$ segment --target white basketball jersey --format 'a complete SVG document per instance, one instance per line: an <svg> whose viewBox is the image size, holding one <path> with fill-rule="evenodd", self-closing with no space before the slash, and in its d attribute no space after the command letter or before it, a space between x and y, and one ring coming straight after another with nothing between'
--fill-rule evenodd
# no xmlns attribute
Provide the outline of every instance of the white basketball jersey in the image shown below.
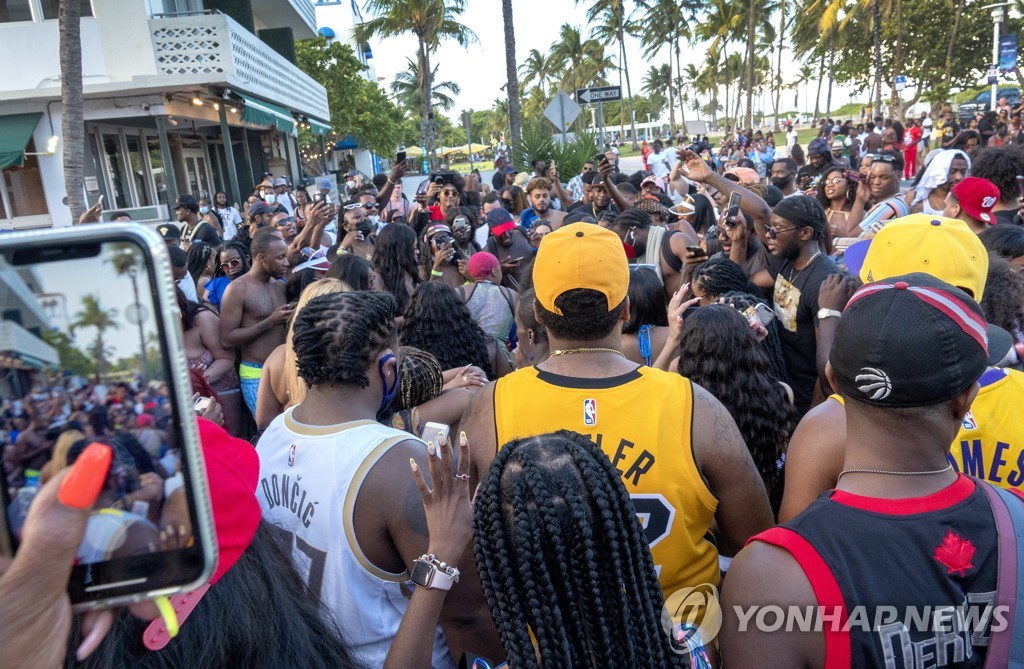
<svg viewBox="0 0 1024 669"><path fill-rule="evenodd" d="M261 473L257 495L265 519L276 528L281 540L292 546L292 555L299 572L328 608L359 661L370 667L381 667L409 603L402 589L411 594L413 587L408 572L397 574L384 571L373 565L358 546L354 528L354 509L359 489L368 472L389 448L414 436L368 420L325 426L305 425L294 420L292 407L272 422L257 443ZM433 669L449 669L455 666L439 628L434 636Z"/></svg>

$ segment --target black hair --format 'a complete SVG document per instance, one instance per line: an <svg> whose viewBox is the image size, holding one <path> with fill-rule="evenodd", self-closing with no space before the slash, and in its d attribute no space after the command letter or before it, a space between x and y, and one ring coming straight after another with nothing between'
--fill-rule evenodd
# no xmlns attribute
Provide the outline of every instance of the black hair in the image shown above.
<svg viewBox="0 0 1024 669"><path fill-rule="evenodd" d="M969 129L965 129L958 134L949 148L952 149L958 149L967 152L967 144L972 139L976 140L978 144L976 148L980 148L982 144L981 134L977 130Z"/></svg>
<svg viewBox="0 0 1024 669"><path fill-rule="evenodd" d="M630 197L635 196L639 194L639 190L627 181L623 183L616 185L621 195L625 197Z"/></svg>
<svg viewBox="0 0 1024 669"><path fill-rule="evenodd" d="M110 220L113 221L118 219L124 217L131 219L131 215L127 211L119 210L120 211L115 211L110 214Z"/></svg>
<svg viewBox="0 0 1024 669"><path fill-rule="evenodd" d="M999 255L1008 260L1012 260L1019 257L1024 256L1024 227L1006 223L1002 223L987 228L980 233L979 237L986 249Z"/></svg>
<svg viewBox="0 0 1024 669"><path fill-rule="evenodd" d="M708 305L693 312L684 320L678 372L711 392L725 407L734 419L766 486L773 509L777 513L782 497L782 475L781 458L797 421L796 410L779 381L771 375L767 357L758 345L745 317L729 305Z"/></svg>
<svg viewBox="0 0 1024 669"><path fill-rule="evenodd" d="M904 127L898 120L893 122L891 127L895 131L897 143L902 144L904 140Z"/></svg>
<svg viewBox="0 0 1024 669"><path fill-rule="evenodd" d="M584 173L581 177L582 183L588 185L592 185L595 180L600 176L599 172L593 171Z"/></svg>
<svg viewBox="0 0 1024 669"><path fill-rule="evenodd" d="M693 222L692 226L697 233L705 233L711 226L715 225L716 219L714 206L710 198L705 195L699 193L695 193L690 196L694 207Z"/></svg>
<svg viewBox="0 0 1024 669"><path fill-rule="evenodd" d="M625 299L609 311L605 294L591 289L581 288L567 291L556 298L553 304L563 312L561 316L545 308L538 299L536 306L538 319L550 333L561 339L580 341L592 341L604 338L610 334L619 320L626 303Z"/></svg>
<svg viewBox="0 0 1024 669"><path fill-rule="evenodd" d="M764 326L768 333L760 345L768 359L771 373L774 378L785 381L788 377L782 351L778 320L774 319ZM719 297L741 312L759 303L768 305L767 301L762 297L763 291L754 294L736 291L730 291L720 295Z"/></svg>
<svg viewBox="0 0 1024 669"><path fill-rule="evenodd" d="M622 327L622 334L636 334L643 325L658 326L668 326L664 289L661 281L654 270L644 267L640 267L631 271L627 295L630 303L629 318Z"/></svg>
<svg viewBox="0 0 1024 669"><path fill-rule="evenodd" d="M650 215L646 212L635 207L630 207L618 215L615 221L616 227L629 228L636 228L645 229L650 227L652 223Z"/></svg>
<svg viewBox="0 0 1024 669"><path fill-rule="evenodd" d="M878 151L875 155L884 156L890 156L894 159L891 161L873 161L873 164L886 164L890 165L896 174L902 176L904 171L905 163L901 151L893 150Z"/></svg>
<svg viewBox="0 0 1024 669"><path fill-rule="evenodd" d="M388 181L389 177L388 175L382 173L378 173L372 177L371 182L378 191L383 190Z"/></svg>
<svg viewBox="0 0 1024 669"><path fill-rule="evenodd" d="M293 304L297 303L306 287L314 283L318 280L315 272L312 268L306 268L298 271L292 271L286 279L285 292L285 296L286 302ZM301 255L297 258L300 261L304 260Z"/></svg>
<svg viewBox="0 0 1024 669"><path fill-rule="evenodd" d="M413 293L404 312L405 321L401 332L401 345L418 348L433 355L445 370L463 367L470 364L480 367L490 379L494 379L488 346L488 337L474 319L456 291L444 282L430 281L419 285Z"/></svg>
<svg viewBox="0 0 1024 669"><path fill-rule="evenodd" d="M168 247L169 258L173 267L178 268L183 268L188 266L188 258L186 252L177 246L169 246Z"/></svg>
<svg viewBox="0 0 1024 669"><path fill-rule="evenodd" d="M199 279L206 270L210 259L214 253L214 249L208 244L202 241L195 241L191 245L187 253L187 270L194 281L198 283Z"/></svg>
<svg viewBox="0 0 1024 669"><path fill-rule="evenodd" d="M791 153L791 159L798 167L802 166L806 163L806 159L804 151L800 144L798 143L793 146Z"/></svg>
<svg viewBox="0 0 1024 669"><path fill-rule="evenodd" d="M270 524L261 520L250 545L218 582L207 591L173 640L159 652L152 652L143 645L144 633L149 623L124 610L116 620L110 633L88 659L77 663L74 650L81 641L81 630L76 619L68 643L65 665L66 669L105 669L111 667L131 667L135 669L158 669L196 667L246 667L252 669L273 669L282 665L282 657L292 666L316 669L352 668L360 666L353 657L342 635L319 600L318 593L311 592L293 564L290 554L280 545ZM275 615L266 615L270 607Z"/></svg>
<svg viewBox="0 0 1024 669"><path fill-rule="evenodd" d="M772 166L779 163L783 163L787 168L791 172L795 172L799 169L795 160L791 158L780 158L773 161Z"/></svg>
<svg viewBox="0 0 1024 669"><path fill-rule="evenodd" d="M216 251L217 255L217 263L214 274L214 278L226 276L226 272L220 267L220 254L229 249L237 252L241 260L242 264L242 274L247 273L251 266L251 256L250 249L244 244L238 241L232 240L223 243Z"/></svg>
<svg viewBox="0 0 1024 669"><path fill-rule="evenodd" d="M494 204L492 203L502 204L500 196L494 189L484 196L482 202L482 206L485 204Z"/></svg>
<svg viewBox="0 0 1024 669"><path fill-rule="evenodd" d="M819 203L826 209L831 207L831 202L825 193L826 182L830 174L837 172L845 177L846 168L840 165L833 164L823 171L816 190L816 196ZM849 203L853 203L858 185L855 180L847 178L848 186L846 198Z"/></svg>
<svg viewBox="0 0 1024 669"><path fill-rule="evenodd" d="M633 505L617 471L599 447L583 435L565 430L510 442L500 449L478 490L473 515L474 551L484 592L511 667L684 667L683 655L673 652L671 636L662 629L661 616L664 602L651 554Z"/></svg>
<svg viewBox="0 0 1024 669"><path fill-rule="evenodd" d="M410 299L410 295L407 285L407 279L411 279L414 288L420 281L419 271L416 254L417 240L415 232L408 225L387 225L378 235L373 254L373 264L383 280L384 288L396 298L399 313L404 310Z"/></svg>
<svg viewBox="0 0 1024 669"><path fill-rule="evenodd" d="M1006 259L994 252L990 252L987 278L983 295L979 302L988 322L1001 327L1012 334L1020 331L1024 325L1024 274L1016 272Z"/></svg>
<svg viewBox="0 0 1024 669"><path fill-rule="evenodd" d="M1024 149L1017 144L999 146L984 148L976 152L971 162L970 175L990 180L999 189L1001 201L1015 203L1022 193L1016 176L1024 174Z"/></svg>
<svg viewBox="0 0 1024 669"><path fill-rule="evenodd" d="M396 303L390 294L379 292L348 292L323 295L310 300L294 319L292 333L297 373L310 387L321 384L333 385L350 384L366 388L369 384L367 372L379 352L394 344Z"/></svg>
<svg viewBox="0 0 1024 669"><path fill-rule="evenodd" d="M516 306L516 316L525 329L533 332L535 341L547 343L548 339L546 328L542 324L537 321L534 309L536 301L535 289L531 287L523 290L520 294ZM520 338L524 337L524 333L519 333Z"/></svg>
<svg viewBox="0 0 1024 669"><path fill-rule="evenodd" d="M501 189L500 195L502 198L502 206L513 215L517 215L529 206L524 190L520 186L510 185ZM513 203L511 210L504 201L504 195L508 193Z"/></svg>
<svg viewBox="0 0 1024 669"><path fill-rule="evenodd" d="M334 257L324 278L333 278L341 281L354 291L367 291L371 289L373 272L373 268L369 261L355 254L345 254Z"/></svg>
<svg viewBox="0 0 1024 669"><path fill-rule="evenodd" d="M739 265L727 258L720 257L710 259L697 267L693 274L692 281L695 286L699 282L701 290L708 296L717 298L725 293L733 291L755 294L761 291L751 284L746 274Z"/></svg>
<svg viewBox="0 0 1024 669"><path fill-rule="evenodd" d="M255 259L259 254L266 254L270 247L274 241L283 241L282 234L273 227L265 227L258 230L253 236L250 246L251 257Z"/></svg>
<svg viewBox="0 0 1024 669"><path fill-rule="evenodd" d="M400 369L398 393L394 399L391 409L396 412L417 407L437 397L442 393L444 381L441 365L434 356L429 353L410 346L402 346L399 350Z"/></svg>

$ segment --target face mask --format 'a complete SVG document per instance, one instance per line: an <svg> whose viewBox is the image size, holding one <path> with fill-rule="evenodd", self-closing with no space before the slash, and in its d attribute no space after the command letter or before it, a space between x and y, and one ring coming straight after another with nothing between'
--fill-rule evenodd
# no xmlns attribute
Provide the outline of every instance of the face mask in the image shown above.
<svg viewBox="0 0 1024 669"><path fill-rule="evenodd" d="M210 209L208 206L201 206L199 210L201 214L205 214L209 213Z"/></svg>
<svg viewBox="0 0 1024 669"><path fill-rule="evenodd" d="M379 360L378 365L378 371L384 391L378 413L380 414L389 408L398 391L399 385L399 368L397 364L395 370L396 374L394 382L389 389L384 371L384 368L388 361L397 359L391 352Z"/></svg>
<svg viewBox="0 0 1024 669"><path fill-rule="evenodd" d="M775 177L771 177L772 184L778 188L783 189L793 182L795 178L795 174L790 174L783 178Z"/></svg>
<svg viewBox="0 0 1024 669"><path fill-rule="evenodd" d="M365 237L369 235L373 227L373 223L368 219L364 219L364 220L356 224L356 230L360 233Z"/></svg>
<svg viewBox="0 0 1024 669"><path fill-rule="evenodd" d="M264 197L264 201L268 204L276 204L277 200L277 196L276 193L265 193Z"/></svg>
<svg viewBox="0 0 1024 669"><path fill-rule="evenodd" d="M634 245L635 241L635 231L631 228L627 234L623 243L624 250L627 257L627 259L635 259L637 256Z"/></svg>

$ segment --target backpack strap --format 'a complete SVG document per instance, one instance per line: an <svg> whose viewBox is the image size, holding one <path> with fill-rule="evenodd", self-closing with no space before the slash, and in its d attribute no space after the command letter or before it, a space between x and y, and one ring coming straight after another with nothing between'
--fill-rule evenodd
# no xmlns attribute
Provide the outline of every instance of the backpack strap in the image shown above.
<svg viewBox="0 0 1024 669"><path fill-rule="evenodd" d="M986 494L995 519L998 536L998 571L995 607L1005 607L1003 617L1006 623L1001 630L991 632L984 667L988 669L999 667L1011 667L1017 669L1024 667L1024 560L1019 559L1024 547L1024 500L1007 490L994 486L986 481L975 478L975 482ZM1017 616L1018 610L1023 615Z"/></svg>

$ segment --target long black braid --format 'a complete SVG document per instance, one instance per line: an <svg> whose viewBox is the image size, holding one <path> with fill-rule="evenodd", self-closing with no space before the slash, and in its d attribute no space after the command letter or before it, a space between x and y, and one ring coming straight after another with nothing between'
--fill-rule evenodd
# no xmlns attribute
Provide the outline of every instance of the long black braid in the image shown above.
<svg viewBox="0 0 1024 669"><path fill-rule="evenodd" d="M209 263L210 258L214 253L214 248L202 241L197 241L192 243L187 253L187 270L194 282L198 284L199 280L206 270Z"/></svg>
<svg viewBox="0 0 1024 669"><path fill-rule="evenodd" d="M323 295L310 300L294 319L292 334L297 373L310 387L317 385L356 384L363 388L369 385L367 372L377 355L388 346L395 346L395 300L390 294L379 292L349 292Z"/></svg>
<svg viewBox="0 0 1024 669"><path fill-rule="evenodd" d="M404 322L401 335L401 345L418 348L433 355L445 370L463 367L472 364L482 369L490 380L494 378L488 346L489 339L474 319L465 305L453 288L441 281L428 281L420 284L415 290L404 312Z"/></svg>
<svg viewBox="0 0 1024 669"><path fill-rule="evenodd" d="M632 502L614 467L599 447L583 435L565 430L511 442L502 447L480 486L474 508L474 550L485 594L511 667L540 667L530 635L534 636L543 666L578 667L686 667L686 661L672 650L672 641L660 623L664 600L650 552Z"/></svg>
<svg viewBox="0 0 1024 669"><path fill-rule="evenodd" d="M781 341L779 333L779 321L774 319L764 326L769 335L759 344L761 348L768 357L771 374L776 380L785 381L788 377L781 348ZM758 303L768 305L767 301L754 294L744 292L730 291L718 296L738 310L742 312Z"/></svg>
<svg viewBox="0 0 1024 669"><path fill-rule="evenodd" d="M413 347L403 345L399 350L400 365L399 390L391 408L395 411L401 411L419 406L439 396L443 390L443 371L440 364L432 354Z"/></svg>
<svg viewBox="0 0 1024 669"><path fill-rule="evenodd" d="M711 259L699 265L694 272L692 280L693 284L698 286L704 294L710 298L717 298L726 292L735 291L757 294L762 291L751 283L743 269L728 258L721 257Z"/></svg>

